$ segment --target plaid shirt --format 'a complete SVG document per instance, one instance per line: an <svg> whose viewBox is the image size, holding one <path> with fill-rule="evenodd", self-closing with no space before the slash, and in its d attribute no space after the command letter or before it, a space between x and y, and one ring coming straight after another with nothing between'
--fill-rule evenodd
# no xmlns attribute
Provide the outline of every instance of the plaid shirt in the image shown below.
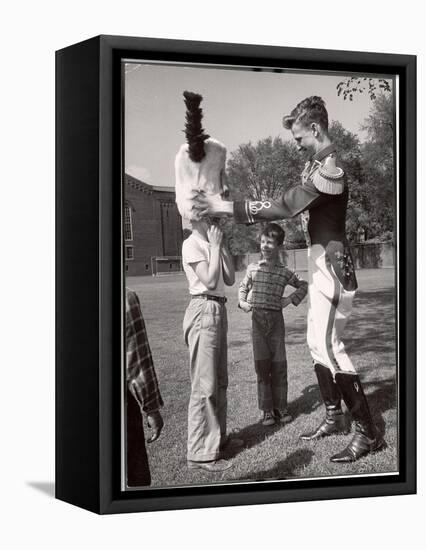
<svg viewBox="0 0 426 550"><path fill-rule="evenodd" d="M281 300L286 286L290 285L298 289L289 296L293 305L297 306L307 294L308 286L307 282L302 280L293 272L280 263L269 265L264 260L259 262L248 265L246 274L239 287L239 301L246 302L253 307L272 310L281 310Z"/></svg>
<svg viewBox="0 0 426 550"><path fill-rule="evenodd" d="M135 292L126 288L126 377L129 388L139 403L143 411L147 413L154 412L163 406L163 401L159 390L158 383L153 363L145 325L141 309L139 300Z"/></svg>

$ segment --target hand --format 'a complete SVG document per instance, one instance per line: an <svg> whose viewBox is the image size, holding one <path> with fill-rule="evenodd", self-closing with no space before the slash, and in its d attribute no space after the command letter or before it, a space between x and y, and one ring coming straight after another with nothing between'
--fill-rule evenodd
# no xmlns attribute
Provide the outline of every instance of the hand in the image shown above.
<svg viewBox="0 0 426 550"><path fill-rule="evenodd" d="M208 204L206 198L205 192L200 190L192 190L188 198L188 203L190 203L191 218L198 221L204 217L208 216Z"/></svg>
<svg viewBox="0 0 426 550"><path fill-rule="evenodd" d="M248 302L244 301L241 300L239 303L240 308L245 312L247 313L251 311L252 309L252 307Z"/></svg>
<svg viewBox="0 0 426 550"><path fill-rule="evenodd" d="M148 426L151 431L151 436L147 439L147 443L151 443L158 439L162 430L164 423L161 413L159 411L155 411L147 414L147 420Z"/></svg>
<svg viewBox="0 0 426 550"><path fill-rule="evenodd" d="M291 298L289 297L282 297L281 300L281 306L283 309L287 307L288 305L292 304Z"/></svg>
<svg viewBox="0 0 426 550"><path fill-rule="evenodd" d="M233 202L222 199L222 194L218 193L214 194L205 195L203 204L207 206L207 214L213 217L233 216Z"/></svg>
<svg viewBox="0 0 426 550"><path fill-rule="evenodd" d="M207 231L207 238L211 246L216 247L220 247L222 243L223 236L223 232L222 231L219 227L215 225L211 225Z"/></svg>

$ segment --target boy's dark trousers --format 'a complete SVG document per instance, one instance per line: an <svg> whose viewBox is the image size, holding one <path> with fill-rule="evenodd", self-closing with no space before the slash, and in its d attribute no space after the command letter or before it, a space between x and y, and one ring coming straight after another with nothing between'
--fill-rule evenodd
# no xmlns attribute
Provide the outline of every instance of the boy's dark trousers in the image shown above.
<svg viewBox="0 0 426 550"><path fill-rule="evenodd" d="M287 376L287 364L285 342L285 328L283 315L281 309L277 311L257 308L253 308L252 315L252 330L253 352L257 379L258 401L259 410L266 411L276 409L287 410L287 395L288 391Z"/></svg>

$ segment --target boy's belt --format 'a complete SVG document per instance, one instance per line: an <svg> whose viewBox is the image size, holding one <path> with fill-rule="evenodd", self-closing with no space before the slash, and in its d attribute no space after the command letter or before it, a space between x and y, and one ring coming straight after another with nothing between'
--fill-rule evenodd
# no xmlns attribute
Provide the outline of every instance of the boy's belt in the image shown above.
<svg viewBox="0 0 426 550"><path fill-rule="evenodd" d="M197 295L193 295L192 294L191 299L197 299L212 300L217 302L221 304L225 304L227 302L227 298L226 297L222 297L206 294L199 294Z"/></svg>

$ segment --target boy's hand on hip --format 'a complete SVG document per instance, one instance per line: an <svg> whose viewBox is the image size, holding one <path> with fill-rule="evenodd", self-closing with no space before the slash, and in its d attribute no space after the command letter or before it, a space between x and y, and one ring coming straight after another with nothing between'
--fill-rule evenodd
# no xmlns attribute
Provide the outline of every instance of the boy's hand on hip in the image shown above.
<svg viewBox="0 0 426 550"><path fill-rule="evenodd" d="M281 306L283 309L287 307L288 305L292 304L291 298L289 297L282 297L281 300Z"/></svg>

